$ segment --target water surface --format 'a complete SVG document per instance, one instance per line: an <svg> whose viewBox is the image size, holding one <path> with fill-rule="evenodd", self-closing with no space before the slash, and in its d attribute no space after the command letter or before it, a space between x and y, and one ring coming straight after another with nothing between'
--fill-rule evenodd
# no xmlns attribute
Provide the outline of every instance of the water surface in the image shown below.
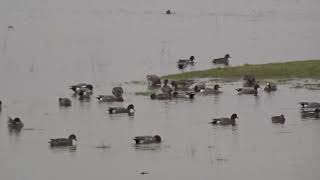
<svg viewBox="0 0 320 180"><path fill-rule="evenodd" d="M197 96L195 100L152 101L146 96L135 96L134 92L145 91L145 85L123 83L135 80L143 80L147 73L165 74L179 72L176 67L176 60L194 55L197 61L195 66L187 68L186 71L214 67L209 60L228 53L232 55L231 66L246 63L261 63L303 59L319 58L320 24L319 2L315 0L276 0L272 1L232 0L205 0L197 1L185 0L157 1L153 0L91 1L85 0L57 1L18 1L0 0L0 97L4 106L0 115L0 169L1 179L107 179L210 179L320 179L319 154L320 147L317 142L320 130L320 120L301 119L298 101L320 101L319 92L303 89L293 89L285 85L280 86L278 92L269 94L262 92L258 97L250 96L238 96L235 91L241 84L222 84L224 93L218 96L203 97ZM125 88L125 103L102 104L93 99L89 102L79 102L76 98L72 98L72 108L62 108L58 106L58 97L72 97L67 86L80 82L89 82L95 86L94 95L111 93L112 86L121 85ZM79 140L75 149L66 148L52 149L47 146L50 138L65 137L74 132ZM148 135L160 134L165 141L159 145L136 147L131 139L137 135ZM214 117L230 116L235 111L240 117L235 127L214 127L207 123ZM134 117L123 115L107 115L107 106L125 106L131 103L135 104L136 112ZM7 127L7 116L21 117L26 127L20 132L10 132ZM286 115L287 121L284 125L273 125L269 117L282 114ZM176 13L169 16L163 13L169 8ZM14 29L8 30L8 25L13 25ZM95 148L105 145L109 148ZM150 174L141 175L142 171Z"/></svg>

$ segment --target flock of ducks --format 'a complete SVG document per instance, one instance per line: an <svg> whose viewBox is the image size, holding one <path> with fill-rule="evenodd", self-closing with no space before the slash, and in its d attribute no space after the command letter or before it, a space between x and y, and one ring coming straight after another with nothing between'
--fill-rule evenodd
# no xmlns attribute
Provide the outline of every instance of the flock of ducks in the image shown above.
<svg viewBox="0 0 320 180"><path fill-rule="evenodd" d="M189 65L194 65L195 61L195 57L191 55L189 59L179 59L177 62L177 66L179 69L183 69L187 67ZM228 66L229 64L229 58L231 58L229 54L226 54L224 57L218 58L213 59L212 62L214 64L220 64Z"/></svg>
<svg viewBox="0 0 320 180"><path fill-rule="evenodd" d="M70 89L74 92L73 96L77 97L81 101L89 101L93 93L93 85L84 83L80 83L75 85L70 86ZM123 102L123 95L124 91L122 87L114 87L112 90L112 95L99 95L96 97L99 102ZM76 135L72 134L67 138L60 138L52 139L48 142L51 147L60 147L73 146L77 140ZM130 104L126 107L109 107L108 111L110 115L111 114L119 114L123 113L129 115L133 117L135 109L133 104ZM154 136L136 136L133 140L138 144L142 144L159 143L161 142L161 138L158 134ZM24 123L18 117L14 118L8 117L8 127L10 131L14 130L14 131L18 132L24 127ZM60 106L67 107L72 106L72 102L70 98L64 97L59 97L58 100ZM0 113L2 106L2 101L0 101Z"/></svg>
<svg viewBox="0 0 320 180"><path fill-rule="evenodd" d="M200 82L196 82L192 80L187 80L171 81L171 86L168 85L168 80L164 80L164 84L161 88L161 79L156 75L147 75L146 77L148 81L149 86L156 88L160 88L162 92L157 94L151 94L151 99L165 100L179 98L194 99L195 95L218 95L223 92L219 89L222 87L218 84L214 84L213 88L206 87L205 83ZM244 82L242 87L235 89L238 93L238 95L244 95L242 94L258 96L258 89L261 88L256 79L253 75L245 75L243 78ZM301 114L303 118L320 118L320 103L314 102L300 102L302 107ZM236 123L235 119L238 119L238 115L234 112L229 119L229 117L216 118L212 120L211 124L216 125L235 125ZM267 92L277 91L277 85L272 82L267 82L263 90ZM272 116L271 119L272 123L276 123L285 124L285 116L282 114L277 116ZM178 63L188 63L193 62L193 55L189 61L185 60L179 60ZM230 56L226 54L225 59L231 58ZM215 59L218 61L222 62L222 59Z"/></svg>
<svg viewBox="0 0 320 180"><path fill-rule="evenodd" d="M165 79L162 86L161 78L158 75L150 74L146 76L148 83L148 88L157 89L161 91L160 93L152 93L150 96L151 100L189 99L194 99L196 95L218 95L222 93L220 84L216 84L211 88L206 86L205 82L196 82L193 80L174 80L169 83L169 80ZM244 94L257 96L260 86L253 75L245 75L243 78L244 82L242 87L235 89L238 93L239 96ZM81 101L90 101L91 97L93 94L93 85L84 83L79 83L69 87L73 92L75 97L77 97ZM316 102L299 102L302 108L301 113L302 117L307 118L320 118L320 103ZM111 95L100 95L96 96L98 102L122 102L124 101L123 97L124 91L122 87L113 87ZM76 135L72 134L67 138L50 139L49 143L51 147L62 146L72 146L77 139ZM234 113L229 117L215 118L209 123L213 125L230 125L235 126L238 115ZM108 112L111 114L127 114L130 116L134 116L135 109L133 104L130 104L126 107L109 107ZM138 136L133 138L136 144L143 144L160 143L162 140L158 134L154 136ZM11 130L15 130L19 131L23 128L24 124L18 117L14 118L9 117L8 124L8 128ZM180 69L194 63L195 58L192 56L188 59L181 59L177 62ZM224 64L228 66L230 55L226 53L225 57L214 59L212 62L216 64ZM64 97L60 97L58 100L60 106L68 107L73 105L71 99ZM285 116L282 114L278 116L272 116L271 119L272 123L276 123L285 124ZM264 88L264 91L268 92L277 91L277 85L269 81ZM0 111L1 113L2 103L0 100Z"/></svg>

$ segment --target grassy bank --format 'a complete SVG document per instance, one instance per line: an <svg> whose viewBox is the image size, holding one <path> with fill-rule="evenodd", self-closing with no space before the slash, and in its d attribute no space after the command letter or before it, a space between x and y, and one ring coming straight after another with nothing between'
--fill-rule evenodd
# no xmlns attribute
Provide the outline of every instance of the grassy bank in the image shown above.
<svg viewBox="0 0 320 180"><path fill-rule="evenodd" d="M257 64L250 65L248 64L240 66L229 67L221 68L216 68L207 70L187 72L183 73L167 75L162 77L168 79L181 79L204 78L241 78L247 74L251 74L260 79L265 79L280 78L278 79L287 78L320 78L320 60L307 60L303 61L296 61L281 63Z"/></svg>

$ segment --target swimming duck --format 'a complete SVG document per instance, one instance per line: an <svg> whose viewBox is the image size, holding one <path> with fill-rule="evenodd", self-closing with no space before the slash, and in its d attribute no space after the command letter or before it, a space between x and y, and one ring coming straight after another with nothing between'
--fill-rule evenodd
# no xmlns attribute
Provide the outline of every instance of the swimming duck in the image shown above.
<svg viewBox="0 0 320 180"><path fill-rule="evenodd" d="M71 134L68 138L64 138L50 139L50 143L49 141L50 146L72 146L73 144L73 140L77 141L77 139L75 135L73 134Z"/></svg>
<svg viewBox="0 0 320 180"><path fill-rule="evenodd" d="M92 93L93 91L93 86L90 84L82 83L78 83L80 84L72 85L71 84L70 89L74 91L75 94L77 94L81 92L83 92Z"/></svg>
<svg viewBox="0 0 320 180"><path fill-rule="evenodd" d="M302 107L303 108L320 108L320 103L316 102L299 102L299 103Z"/></svg>
<svg viewBox="0 0 320 180"><path fill-rule="evenodd" d="M223 64L228 65L229 63L229 58L231 58L229 54L227 54L222 58L217 58L212 61L214 64Z"/></svg>
<svg viewBox="0 0 320 180"><path fill-rule="evenodd" d="M254 76L252 75L245 75L243 78L244 82L245 81L243 85L245 87L252 87L256 84L256 80Z"/></svg>
<svg viewBox="0 0 320 180"><path fill-rule="evenodd" d="M112 90L112 94L116 97L122 97L123 93L124 93L124 91L122 87L114 87Z"/></svg>
<svg viewBox="0 0 320 180"><path fill-rule="evenodd" d="M109 107L108 112L109 110L109 114L115 114L124 113L128 113L129 115L133 115L135 110L134 111L134 106L135 105L131 104L126 107L128 108L120 107Z"/></svg>
<svg viewBox="0 0 320 180"><path fill-rule="evenodd" d="M151 75L147 75L146 78L148 82L148 85L152 87L156 87L161 86L161 80L159 76L153 74Z"/></svg>
<svg viewBox="0 0 320 180"><path fill-rule="evenodd" d="M171 85L173 88L173 90L177 91L182 90L180 91L185 91L190 90L190 86L195 83L194 82L193 80L181 80L177 81L173 80L175 81L171 81Z"/></svg>
<svg viewBox="0 0 320 180"><path fill-rule="evenodd" d="M198 87L199 86L195 86L194 90L195 92L199 92L204 95L208 95L219 94L223 92L218 89L222 87L217 84L213 86L215 87L213 88L204 88L199 90Z"/></svg>
<svg viewBox="0 0 320 180"><path fill-rule="evenodd" d="M206 86L205 82L199 82L195 83L189 87L192 88L193 86L194 92L199 92L202 90L200 89L205 89L206 87Z"/></svg>
<svg viewBox="0 0 320 180"><path fill-rule="evenodd" d="M161 100L167 100L172 99L172 95L170 94L165 94L162 93L158 94L151 94L150 97L152 100L156 100L154 99Z"/></svg>
<svg viewBox="0 0 320 180"><path fill-rule="evenodd" d="M192 92L188 92L183 94L179 93L176 91L172 93L172 97L174 98L181 99L194 99L195 94Z"/></svg>
<svg viewBox="0 0 320 180"><path fill-rule="evenodd" d="M24 124L23 123L20 119L20 118L17 117L13 119L14 118L8 117L9 121L8 119L8 127L12 129L14 129L21 130L19 129L23 128Z"/></svg>
<svg viewBox="0 0 320 180"><path fill-rule="evenodd" d="M194 56L190 56L190 58L188 59L179 59L177 63L178 64L178 68L181 69L185 68L186 66L190 64L191 65L195 64L194 63L194 58L195 60Z"/></svg>
<svg viewBox="0 0 320 180"><path fill-rule="evenodd" d="M98 95L100 96L96 97L97 98L99 102L122 102L125 100L121 97L117 97L112 95Z"/></svg>
<svg viewBox="0 0 320 180"><path fill-rule="evenodd" d="M188 59L179 59L177 63L182 63L189 64L193 64L195 59L195 57L194 56L190 56L190 58Z"/></svg>
<svg viewBox="0 0 320 180"><path fill-rule="evenodd" d="M281 116L275 116L271 117L272 123L279 123L284 124L285 122L285 118L283 114L279 115Z"/></svg>
<svg viewBox="0 0 320 180"><path fill-rule="evenodd" d="M166 78L164 81L164 84L162 88L161 89L164 94L166 94L171 95L171 94L173 90L172 89L168 84L168 80Z"/></svg>
<svg viewBox="0 0 320 180"><path fill-rule="evenodd" d="M237 90L239 95L244 94L254 94L256 97L258 93L258 88L259 88L261 87L257 84L255 84L252 90L252 88L239 88L235 90Z"/></svg>
<svg viewBox="0 0 320 180"><path fill-rule="evenodd" d="M62 106L67 106L65 107L71 106L72 103L70 99L68 98L59 98L59 105Z"/></svg>
<svg viewBox="0 0 320 180"><path fill-rule="evenodd" d="M154 135L156 136L137 136L132 140L134 140L136 144L148 144L157 143L161 143L162 140L160 136L158 135Z"/></svg>
<svg viewBox="0 0 320 180"><path fill-rule="evenodd" d="M264 90L268 92L275 91L277 90L277 88L276 84L270 83L268 82L265 87Z"/></svg>
<svg viewBox="0 0 320 180"><path fill-rule="evenodd" d="M238 118L237 114L233 113L235 114L232 114L230 118L225 117L219 118L212 119L214 120L211 122L210 123L214 125L230 125L234 126L235 124L235 119L239 119Z"/></svg>
<svg viewBox="0 0 320 180"><path fill-rule="evenodd" d="M316 109L308 111L304 110L301 112L302 118L320 118L320 108L316 108Z"/></svg>

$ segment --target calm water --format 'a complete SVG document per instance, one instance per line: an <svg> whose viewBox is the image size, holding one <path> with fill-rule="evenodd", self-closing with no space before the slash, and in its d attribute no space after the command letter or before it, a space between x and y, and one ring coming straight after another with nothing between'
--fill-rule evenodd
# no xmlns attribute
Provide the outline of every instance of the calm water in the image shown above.
<svg viewBox="0 0 320 180"><path fill-rule="evenodd" d="M133 80L143 80L147 73L165 74L178 72L175 60L195 55L197 63L186 71L215 67L209 62L212 58L222 56L227 53L232 54L231 65L320 58L320 14L318 10L320 2L316 0L255 0L203 0L199 1L183 0L134 0L111 1L93 0L48 1L41 0L19 1L0 0L0 97L4 105L0 117L0 179L80 179L206 179L212 178L229 179L320 179L320 146L318 140L320 133L320 120L302 120L299 113L298 101L320 101L319 91L311 91L304 89L293 89L283 84L276 93L267 94L263 92L257 97L251 96L238 96L234 90L242 84L222 84L224 93L219 96L199 97L192 101L152 101L146 96L135 96L133 92L144 91L146 86L124 83ZM58 97L71 96L68 86L79 82L91 82L96 88L94 94L110 94L113 86L122 85L126 91L124 103L102 104L93 99L89 102L80 102L73 97L73 106L69 108L58 107ZM67 136L75 132L79 140L76 149L50 149L47 142L51 138ZM160 145L134 147L132 136L159 133L165 141ZM240 118L236 127L214 127L207 123L214 117L230 116L235 111ZM132 102L137 109L134 118L123 115L109 116L106 111L108 106L125 106ZM26 127L19 133L9 132L6 124L7 116L20 116ZM283 125L271 125L270 116L284 113L288 121ZM163 13L169 8L177 14L168 16ZM104 144L111 147L105 149L95 148ZM15 30L8 30L8 25L13 25ZM148 175L139 175L144 170Z"/></svg>

